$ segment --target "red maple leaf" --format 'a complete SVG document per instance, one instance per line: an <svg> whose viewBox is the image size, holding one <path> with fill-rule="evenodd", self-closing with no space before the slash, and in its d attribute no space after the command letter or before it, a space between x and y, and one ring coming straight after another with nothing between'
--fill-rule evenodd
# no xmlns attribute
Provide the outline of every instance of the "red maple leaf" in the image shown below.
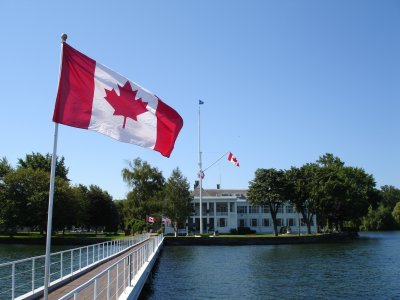
<svg viewBox="0 0 400 300"><path fill-rule="evenodd" d="M122 128L125 128L126 120L128 117L136 121L137 121L137 116L147 111L146 106L147 104L143 102L141 98L136 101L137 90L133 90L128 80L122 88L119 84L118 86L120 93L119 97L113 88L110 92L110 90L105 89L106 93L106 97L105 98L109 103L115 110L113 115L119 115L124 117L124 120Z"/></svg>

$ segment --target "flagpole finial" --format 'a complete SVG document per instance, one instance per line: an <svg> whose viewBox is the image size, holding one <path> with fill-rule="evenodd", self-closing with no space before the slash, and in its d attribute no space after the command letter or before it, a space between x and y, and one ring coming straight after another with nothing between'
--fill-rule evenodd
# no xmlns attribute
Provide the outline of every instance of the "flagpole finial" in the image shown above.
<svg viewBox="0 0 400 300"><path fill-rule="evenodd" d="M67 38L68 38L67 34L63 33L61 36L61 38L62 42L66 42Z"/></svg>

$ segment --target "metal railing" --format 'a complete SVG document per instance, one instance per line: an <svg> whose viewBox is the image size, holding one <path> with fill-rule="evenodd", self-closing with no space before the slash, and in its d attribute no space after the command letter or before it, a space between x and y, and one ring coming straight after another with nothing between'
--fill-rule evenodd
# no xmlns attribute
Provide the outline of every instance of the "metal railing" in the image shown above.
<svg viewBox="0 0 400 300"><path fill-rule="evenodd" d="M76 300L81 299L117 299L124 294L125 298L128 296L128 288L135 286L143 273L143 269L146 268L150 260L157 251L163 240L163 236L162 234L147 240L134 251L128 254L112 265L82 285L58 299L61 300L67 300L72 299Z"/></svg>
<svg viewBox="0 0 400 300"><path fill-rule="evenodd" d="M97 244L67 250L59 252L51 253L50 258L50 279L49 277L50 286L55 283L74 275L98 263L122 252L128 248L137 244L149 238L149 234L144 234L133 237L105 242ZM43 289L45 270L45 255L43 255L0 264L0 299L14 299L20 297L22 298L30 296Z"/></svg>

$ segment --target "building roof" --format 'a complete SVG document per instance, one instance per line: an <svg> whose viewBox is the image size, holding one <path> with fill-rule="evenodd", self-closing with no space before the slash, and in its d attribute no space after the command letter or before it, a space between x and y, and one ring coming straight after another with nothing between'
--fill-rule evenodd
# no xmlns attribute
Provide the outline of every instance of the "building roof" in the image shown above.
<svg viewBox="0 0 400 300"><path fill-rule="evenodd" d="M209 197L218 197L227 196L241 198L246 198L247 193L247 189L202 189L202 196ZM195 197L199 197L199 188L195 188L192 194Z"/></svg>

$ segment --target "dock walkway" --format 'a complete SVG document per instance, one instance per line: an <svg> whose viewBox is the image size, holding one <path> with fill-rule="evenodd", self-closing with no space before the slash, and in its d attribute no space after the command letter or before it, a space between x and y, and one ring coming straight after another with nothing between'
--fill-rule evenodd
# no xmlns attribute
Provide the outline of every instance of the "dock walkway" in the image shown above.
<svg viewBox="0 0 400 300"><path fill-rule="evenodd" d="M88 281L114 264L122 258L137 251L143 242L136 245L124 252L123 252L109 260L96 267L91 270L72 280L62 285L51 291L48 295L48 299L51 300L58 299L67 294ZM36 299L44 299L43 295Z"/></svg>

